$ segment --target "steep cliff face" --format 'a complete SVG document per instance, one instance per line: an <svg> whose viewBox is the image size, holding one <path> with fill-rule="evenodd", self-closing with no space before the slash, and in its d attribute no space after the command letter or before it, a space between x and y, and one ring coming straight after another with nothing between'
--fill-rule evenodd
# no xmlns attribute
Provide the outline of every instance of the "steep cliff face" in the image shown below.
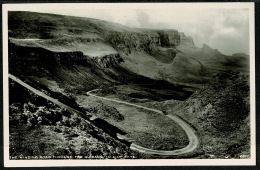
<svg viewBox="0 0 260 170"><path fill-rule="evenodd" d="M21 46L20 44L16 44L11 41L9 41L9 60L11 60L11 64L13 62L25 61L23 62L39 62L46 63L50 65L52 65L56 63L57 62L61 64L71 65L77 63L81 62L83 60L88 60L92 58L97 64L100 68L108 68L112 66L115 66L122 62L124 62L123 58L118 53L105 55L103 56L90 57L86 55L84 55L84 53L80 51L71 51L63 52L51 51L41 47Z"/></svg>
<svg viewBox="0 0 260 170"><path fill-rule="evenodd" d="M18 45L10 41L9 42L9 59L10 63L31 62L31 63L35 62L49 65L50 66L55 65L55 63L68 64L74 64L86 59L86 56L84 56L83 52L79 51L59 52L56 52L45 49L46 48L38 47L22 46L18 44Z"/></svg>
<svg viewBox="0 0 260 170"><path fill-rule="evenodd" d="M109 43L115 48L126 53L131 53L131 51L149 51L151 48L151 46L155 46L160 45L160 42L158 36L152 36L145 34L130 32L120 32L112 31L102 30L101 34L103 35L105 40Z"/></svg>
<svg viewBox="0 0 260 170"><path fill-rule="evenodd" d="M160 30L162 31L158 31L159 36L162 48L163 47L165 47L176 46L180 44L180 36L177 30Z"/></svg>
<svg viewBox="0 0 260 170"><path fill-rule="evenodd" d="M101 68L109 68L109 67L118 65L119 63L124 62L123 58L118 54L109 54L111 55L107 55L102 57L95 57L93 58Z"/></svg>
<svg viewBox="0 0 260 170"><path fill-rule="evenodd" d="M193 38L189 36L187 36L182 32L179 33L180 41L180 42L185 43L189 43L193 45L194 45Z"/></svg>
<svg viewBox="0 0 260 170"><path fill-rule="evenodd" d="M115 48L121 51L123 51L127 54L131 53L131 51L144 51L150 53L158 50L156 46L165 47L175 46L179 45L180 41L180 37L177 30L171 31L160 31L152 30L150 34L133 32L121 32L104 30L100 30L102 35L104 39L108 42Z"/></svg>

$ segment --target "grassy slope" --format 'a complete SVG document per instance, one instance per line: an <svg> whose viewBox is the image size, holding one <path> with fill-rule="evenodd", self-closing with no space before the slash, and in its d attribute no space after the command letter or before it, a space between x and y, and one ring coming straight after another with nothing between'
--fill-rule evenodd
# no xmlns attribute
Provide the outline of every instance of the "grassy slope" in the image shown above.
<svg viewBox="0 0 260 170"><path fill-rule="evenodd" d="M167 63L161 62L156 59L155 60L156 56L152 56L144 52L134 52L127 56L122 55L125 59L125 63L120 64L135 73L155 79L161 79L166 80L173 83L205 83L206 79L208 79L210 75L208 75L207 70L197 59L186 54L178 53L175 58L170 61L172 62Z"/></svg>
<svg viewBox="0 0 260 170"><path fill-rule="evenodd" d="M9 34L13 43L24 46L41 47L53 51L81 51L86 55L93 57L94 56L102 56L119 52L128 62L122 65L134 72L142 75L148 77L162 79L166 79L169 81L173 81L173 79L177 81L183 81L176 77L172 77L173 74L165 73L171 78L167 79L164 75L158 74L158 70L164 73L166 69L176 67L171 65L173 59L172 54L173 49L157 48L159 49L151 54L149 54L142 52L134 52L128 56L114 48L103 39L100 33L100 29L104 30L122 32L127 32L144 33L150 35L154 34L154 30L148 30L132 28L117 24L94 19L64 16L49 14L44 14L25 12L10 12L9 17ZM147 55L149 62L144 63L143 60ZM200 79L201 74L195 75L196 79ZM88 39L95 40L95 42L88 42Z"/></svg>
<svg viewBox="0 0 260 170"><path fill-rule="evenodd" d="M125 132L127 132L127 136L133 140L136 143L146 147L155 149L168 150L177 149L185 147L188 143L187 137L185 133L181 127L173 122L172 120L162 115L152 112L147 111L143 109L139 109L134 107L107 101L101 101L92 97L78 96L78 102L82 107L87 108L90 104L92 107L96 107L100 108L100 104L116 108L124 117L124 120L120 121L116 120L106 116L101 112L97 113L97 116L102 118L106 120L110 123L120 128Z"/></svg>
<svg viewBox="0 0 260 170"><path fill-rule="evenodd" d="M205 86L192 95L189 99L182 101L171 100L160 102L154 102L142 103L143 105L152 107L167 111L167 113L178 115L192 125L197 131L201 144L200 150L203 152L203 155L197 158L240 158L241 155L246 155L246 157L250 157L250 133L249 104L248 90L249 86L248 81L248 76L241 75L233 80L228 80L225 82L212 82L212 84Z"/></svg>
<svg viewBox="0 0 260 170"><path fill-rule="evenodd" d="M99 57L111 54L116 54L117 52L115 49L101 40L98 42L87 42L88 38L87 37L78 39L74 37L66 37L64 38L60 38L50 39L44 40L46 39L11 39L11 42L17 45L27 47L39 47L55 52L63 52L78 51L82 51L84 55L86 55L92 57ZM95 39L101 39L98 37L96 38L92 38Z"/></svg>
<svg viewBox="0 0 260 170"><path fill-rule="evenodd" d="M85 55L94 56L104 56L104 55L116 53L116 50L108 44L104 43L102 38L98 33L97 28L96 30L97 25L100 25L100 21L76 17L63 16L59 15L48 14L44 14L25 12L9 12L9 36L16 39L13 40L14 43L25 46L31 46L40 47L48 49L52 51L82 51ZM88 40L94 40L99 42L88 42Z"/></svg>
<svg viewBox="0 0 260 170"><path fill-rule="evenodd" d="M48 38L56 37L65 33L71 35L69 34L77 35L81 35L85 32L93 33L97 33L100 28L111 31L125 32L123 31L132 32L136 32L141 33L144 31L137 29L128 27L118 24L100 20L96 19L78 17L59 15L43 13L29 12L23 12L15 11L13 12L9 12L10 22L10 33L9 31L11 37L24 38ZM46 34L46 37L40 34L41 32ZM50 31L43 30L47 27ZM24 32L17 32L22 31ZM41 30L38 29L41 28Z"/></svg>
<svg viewBox="0 0 260 170"><path fill-rule="evenodd" d="M120 143L106 134L101 130L97 128L77 115L60 108L40 97L38 97L17 84L16 84L11 81L10 88L10 156L14 159L18 159L22 155L21 159L25 159L25 157L31 156L31 159L43 159L40 156L50 159L54 158L59 159L68 158L72 159L78 156L87 157L85 158L96 159L92 156L98 156L102 158L112 158L114 155L117 158L129 158L132 156L138 157L139 155L129 150L129 148L125 145Z"/></svg>
<svg viewBox="0 0 260 170"><path fill-rule="evenodd" d="M94 19L77 17L49 14L26 12L16 12L9 12L9 35L13 40L14 43L24 46L40 47L48 49L52 51L82 51L85 55L94 56L102 56L117 53L117 51L111 46L105 42L100 34L99 30L102 29L110 31L126 32L135 32L142 33L142 31L137 29L131 28L118 24ZM89 42L89 40L93 40L96 42Z"/></svg>

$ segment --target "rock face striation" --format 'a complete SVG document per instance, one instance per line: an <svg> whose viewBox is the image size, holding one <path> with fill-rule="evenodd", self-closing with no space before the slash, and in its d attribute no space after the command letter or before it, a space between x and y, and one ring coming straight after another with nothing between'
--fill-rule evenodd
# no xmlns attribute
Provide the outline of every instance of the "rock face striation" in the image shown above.
<svg viewBox="0 0 260 170"><path fill-rule="evenodd" d="M187 36L182 32L179 33L180 39L180 41L184 43L189 43L193 45L194 45L193 38L189 36Z"/></svg>
<svg viewBox="0 0 260 170"><path fill-rule="evenodd" d="M145 34L138 33L124 32L106 31L102 32L102 33L106 41L112 45L115 48L121 51L123 51L127 53L129 53L132 51L139 51L143 50L146 51L148 50L150 46L154 45L156 46L160 44L158 37L152 36Z"/></svg>
<svg viewBox="0 0 260 170"><path fill-rule="evenodd" d="M146 33L130 32L121 32L115 31L101 30L101 34L103 35L103 38L115 48L126 53L131 53L131 51L142 51L149 52L157 50L156 46L165 47L176 46L180 44L180 37L177 30L161 31L152 30L150 34Z"/></svg>
<svg viewBox="0 0 260 170"><path fill-rule="evenodd" d="M72 64L79 62L87 58L84 56L83 52L79 51L59 52L54 52L44 48L39 47L21 46L9 41L9 60L16 61L22 61L22 60L30 62L37 61L39 62L53 64L51 63L57 62L63 64L69 63Z"/></svg>
<svg viewBox="0 0 260 170"><path fill-rule="evenodd" d="M160 43L161 41L161 46L164 47L176 46L180 44L180 36L177 30L160 30L162 31L158 31L159 37Z"/></svg>
<svg viewBox="0 0 260 170"><path fill-rule="evenodd" d="M105 55L105 56L90 57L86 55L83 54L83 52L79 51L57 52L51 51L44 48L38 47L21 46L9 41L9 60L16 62L24 60L29 62L36 61L52 64L52 63L57 62L61 64L71 65L82 61L83 60L87 60L90 58L96 62L99 67L104 68L108 68L112 66L115 66L122 62L124 62L123 58L118 53L114 54Z"/></svg>
<svg viewBox="0 0 260 170"><path fill-rule="evenodd" d="M109 54L111 55L107 55L102 57L95 57L93 58L96 62L101 68L108 68L112 66L115 66L122 62L124 62L123 58L118 54Z"/></svg>

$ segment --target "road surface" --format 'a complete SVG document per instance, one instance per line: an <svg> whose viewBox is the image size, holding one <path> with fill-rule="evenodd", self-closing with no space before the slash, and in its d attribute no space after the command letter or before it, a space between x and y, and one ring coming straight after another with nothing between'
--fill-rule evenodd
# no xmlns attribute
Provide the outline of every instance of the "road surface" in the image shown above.
<svg viewBox="0 0 260 170"><path fill-rule="evenodd" d="M26 83L23 82L23 81L16 77L10 74L9 73L9 78L13 80L21 85L31 91L39 96L40 96L54 103L62 108L66 108L70 111L74 112L82 116L86 117L87 116L83 113L63 103L54 98L51 97L47 95L41 91L34 88Z"/></svg>
<svg viewBox="0 0 260 170"><path fill-rule="evenodd" d="M195 150L198 146L199 142L198 138L194 132L193 128L181 119L173 115L165 115L180 125L184 130L188 137L189 143L187 146L181 149L173 150L156 150L147 148L134 143L131 144L130 147L133 150L139 151L139 152L148 154L159 155L168 156L175 155L179 155L189 153ZM101 89L95 89L90 91L89 91L86 93L87 95L95 97L101 99L114 102L123 104L135 107L140 108L158 113L164 115L164 114L162 111L155 109L150 108L135 104L127 102L98 96L92 93L93 92L100 90ZM128 140L125 136L121 135L118 135L118 138ZM128 141L131 142L133 141Z"/></svg>

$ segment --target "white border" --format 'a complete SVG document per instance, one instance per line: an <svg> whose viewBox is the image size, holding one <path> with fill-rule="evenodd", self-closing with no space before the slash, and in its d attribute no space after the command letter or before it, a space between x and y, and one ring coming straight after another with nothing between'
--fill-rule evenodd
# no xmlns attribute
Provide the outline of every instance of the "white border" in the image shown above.
<svg viewBox="0 0 260 170"><path fill-rule="evenodd" d="M39 167L78 166L192 166L190 165L197 166L214 165L218 166L227 165L256 165L256 134L255 130L256 126L255 113L255 28L254 3L249 3L113 3L98 3L78 4L74 3L64 4L55 3L49 4L6 4L2 5L3 47L3 81L4 123L4 167ZM8 80L8 39L7 16L7 11L18 10L28 11L36 9L49 8L82 8L86 9L91 8L91 9L96 8L102 9L115 8L128 9L130 6L137 9L162 9L183 8L187 9L196 7L197 8L244 8L249 9L249 20L250 42L250 98L251 142L251 159L177 159L155 159L123 160L9 160L9 123L8 119L9 107Z"/></svg>

